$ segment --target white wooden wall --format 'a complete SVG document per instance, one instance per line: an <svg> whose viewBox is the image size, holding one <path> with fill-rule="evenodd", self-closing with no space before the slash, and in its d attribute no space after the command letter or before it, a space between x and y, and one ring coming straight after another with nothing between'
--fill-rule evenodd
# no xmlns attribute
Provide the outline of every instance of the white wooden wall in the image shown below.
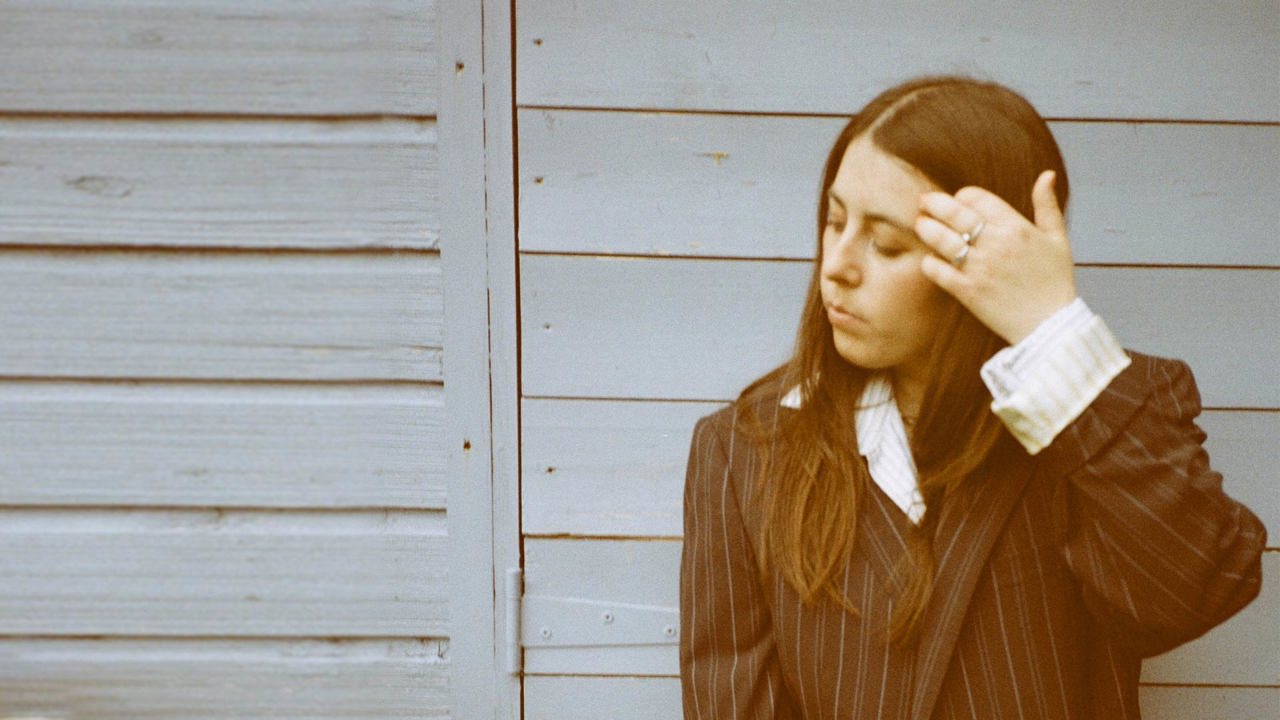
<svg viewBox="0 0 1280 720"><path fill-rule="evenodd" d="M526 592L675 607L683 473L692 423L784 357L790 345L814 245L811 218L823 155L846 115L891 83L924 72L963 72L1001 81L1023 91L1051 121L1073 175L1071 226L1082 294L1131 348L1188 359L1201 384L1211 454L1231 493L1252 505L1275 535L1280 529L1280 497L1275 490L1275 448L1280 441L1280 188L1280 6L1271 0L1230 3L1087 0L1079 2L821 2L780 4L757 0L623 3L604 0L519 0L515 35L520 257L522 494ZM1280 704L1280 550L1266 553L1264 593L1250 608L1200 640L1147 663L1142 677L1145 717L1161 720L1274 718ZM680 717L676 647L656 644L613 648L529 648L525 654L525 712L530 720Z"/></svg>
<svg viewBox="0 0 1280 720"><path fill-rule="evenodd" d="M436 5L433 0L17 0L0 3L0 717L117 718L441 718L450 716L443 340Z"/></svg>

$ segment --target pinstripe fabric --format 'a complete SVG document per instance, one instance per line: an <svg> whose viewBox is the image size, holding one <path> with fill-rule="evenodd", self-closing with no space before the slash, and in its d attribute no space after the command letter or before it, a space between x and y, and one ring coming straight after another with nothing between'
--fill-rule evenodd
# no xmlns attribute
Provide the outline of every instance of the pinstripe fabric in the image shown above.
<svg viewBox="0 0 1280 720"><path fill-rule="evenodd" d="M861 611L854 616L825 601L806 606L777 575L761 581L754 567L761 519L748 491L759 459L735 429L733 406L700 420L694 431L685 492L685 543L681 566L681 664L685 718L736 720L740 718L1137 718L1140 659L1195 638L1248 603L1260 589L1260 557L1266 534L1256 516L1221 493L1221 477L1210 469L1193 419L1199 412L1198 394L1186 365L1132 353L1133 361L1081 415L1035 458L1009 443L960 497L949 499L936 524L937 580L918 645L903 648L886 643L895 594L892 571L911 523L874 484L866 490L855 554L841 576L842 590ZM759 413L790 412L777 407L781 390L760 399Z"/></svg>

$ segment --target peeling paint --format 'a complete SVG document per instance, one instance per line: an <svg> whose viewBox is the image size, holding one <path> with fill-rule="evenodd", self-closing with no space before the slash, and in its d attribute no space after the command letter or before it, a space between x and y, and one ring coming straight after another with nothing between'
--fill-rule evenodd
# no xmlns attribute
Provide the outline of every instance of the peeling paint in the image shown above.
<svg viewBox="0 0 1280 720"><path fill-rule="evenodd" d="M66 181L67 186L98 197L123 198L130 196L134 189L134 185L124 178L115 176L85 175Z"/></svg>

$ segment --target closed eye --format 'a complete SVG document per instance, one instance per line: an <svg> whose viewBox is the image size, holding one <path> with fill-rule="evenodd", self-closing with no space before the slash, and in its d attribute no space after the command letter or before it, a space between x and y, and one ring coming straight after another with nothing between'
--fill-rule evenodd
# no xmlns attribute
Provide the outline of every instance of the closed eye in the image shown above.
<svg viewBox="0 0 1280 720"><path fill-rule="evenodd" d="M897 246L886 246L879 243L873 243L873 246L877 254L889 258L893 258L903 254L906 250Z"/></svg>

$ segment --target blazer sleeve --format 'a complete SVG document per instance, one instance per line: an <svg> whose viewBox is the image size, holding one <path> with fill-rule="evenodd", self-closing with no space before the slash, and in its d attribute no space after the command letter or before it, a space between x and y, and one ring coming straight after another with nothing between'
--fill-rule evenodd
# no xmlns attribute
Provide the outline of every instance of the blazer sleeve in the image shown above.
<svg viewBox="0 0 1280 720"><path fill-rule="evenodd" d="M1267 531L1254 513L1222 492L1222 476L1213 470L1202 444L1206 434L1193 422L1201 410L1199 393L1186 363L1135 355L1134 361L1048 448L1044 460L1061 483L1055 490L1056 524L1068 567L1077 580L1087 607L1101 628L1141 656L1159 654L1199 636L1237 612L1258 595L1261 585L1261 558Z"/></svg>
<svg viewBox="0 0 1280 720"><path fill-rule="evenodd" d="M684 494L684 538L680 574L680 661L683 709L686 720L717 720L778 719L798 717L784 688L775 647L771 617L760 584L755 558L743 521L725 447L734 440L728 411L700 419L693 433Z"/></svg>

